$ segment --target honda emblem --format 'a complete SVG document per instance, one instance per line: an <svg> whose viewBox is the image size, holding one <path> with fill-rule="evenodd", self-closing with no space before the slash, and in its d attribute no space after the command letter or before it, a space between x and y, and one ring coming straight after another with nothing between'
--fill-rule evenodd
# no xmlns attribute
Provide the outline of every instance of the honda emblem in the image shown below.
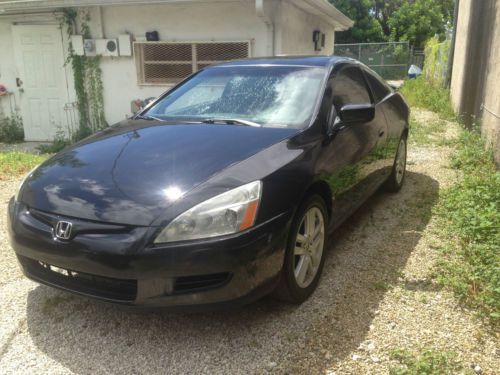
<svg viewBox="0 0 500 375"><path fill-rule="evenodd" d="M66 240L70 239L72 230L72 223L70 222L62 221L58 221L55 227L55 236L57 239Z"/></svg>

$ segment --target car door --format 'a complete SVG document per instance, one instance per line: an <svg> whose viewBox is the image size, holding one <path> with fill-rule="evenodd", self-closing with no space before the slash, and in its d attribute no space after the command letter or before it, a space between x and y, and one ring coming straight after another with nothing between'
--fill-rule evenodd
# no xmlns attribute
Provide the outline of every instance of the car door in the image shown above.
<svg viewBox="0 0 500 375"><path fill-rule="evenodd" d="M327 122L335 122L334 131L327 136L318 164L323 178L329 185L333 194L332 220L333 228L339 225L379 186L383 178L381 173L385 156L386 123L384 115L380 108L375 101L361 68L356 64L342 64L331 75L325 95L323 106L323 110L330 108ZM362 105L368 105L375 106L375 114L372 121L344 123L341 117L342 110L345 106Z"/></svg>
<svg viewBox="0 0 500 375"><path fill-rule="evenodd" d="M382 178L389 176L393 166L394 160L399 143L402 128L398 126L397 129L393 129L388 121L393 108L392 101L394 94L391 88L375 73L368 68L364 68L363 71L368 84L371 90L374 99L376 103L376 108L380 113L380 121L385 120L386 124L386 130L384 136L379 141L379 147L384 150L385 156L380 163Z"/></svg>

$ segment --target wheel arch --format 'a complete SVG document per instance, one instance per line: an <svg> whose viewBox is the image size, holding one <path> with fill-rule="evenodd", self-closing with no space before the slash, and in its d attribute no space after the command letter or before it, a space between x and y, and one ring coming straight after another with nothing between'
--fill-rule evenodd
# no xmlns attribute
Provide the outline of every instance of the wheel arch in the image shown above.
<svg viewBox="0 0 500 375"><path fill-rule="evenodd" d="M332 192L329 185L325 181L321 180L313 181L305 191L301 198L299 206L303 203L306 199L315 194L319 195L324 201L327 209L328 219L331 219L332 215L332 202L333 204Z"/></svg>
<svg viewBox="0 0 500 375"><path fill-rule="evenodd" d="M404 130L403 128L402 136L403 138L408 139L409 131L409 126L405 126Z"/></svg>

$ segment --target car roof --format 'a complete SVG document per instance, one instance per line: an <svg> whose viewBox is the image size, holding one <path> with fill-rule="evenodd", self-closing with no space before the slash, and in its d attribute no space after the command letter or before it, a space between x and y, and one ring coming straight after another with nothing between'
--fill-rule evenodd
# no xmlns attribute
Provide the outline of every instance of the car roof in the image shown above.
<svg viewBox="0 0 500 375"><path fill-rule="evenodd" d="M347 57L335 56L278 56L274 57L264 57L236 60L214 65L211 67L251 66L268 65L285 66L299 66L322 67L329 67L341 62L359 63L358 61Z"/></svg>

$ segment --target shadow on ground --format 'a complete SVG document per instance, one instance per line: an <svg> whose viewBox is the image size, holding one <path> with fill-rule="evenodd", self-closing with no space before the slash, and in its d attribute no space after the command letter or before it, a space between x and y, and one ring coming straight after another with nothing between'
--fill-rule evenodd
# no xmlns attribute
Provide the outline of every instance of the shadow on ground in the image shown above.
<svg viewBox="0 0 500 375"><path fill-rule="evenodd" d="M310 300L298 307L266 299L238 310L203 314L137 313L63 293L44 286L37 287L28 294L27 318L28 331L37 349L75 373L135 373L216 372L247 373L271 369L294 373L303 371L299 364L304 356L321 368L327 368L346 356L363 342L380 302L389 287L399 282L401 271L418 242L431 216L431 209L438 197L439 184L426 175L408 172L405 188L397 195L379 193L369 200L350 220L334 233L331 249L328 253L323 276L319 288ZM325 358L326 350L331 354Z"/></svg>

